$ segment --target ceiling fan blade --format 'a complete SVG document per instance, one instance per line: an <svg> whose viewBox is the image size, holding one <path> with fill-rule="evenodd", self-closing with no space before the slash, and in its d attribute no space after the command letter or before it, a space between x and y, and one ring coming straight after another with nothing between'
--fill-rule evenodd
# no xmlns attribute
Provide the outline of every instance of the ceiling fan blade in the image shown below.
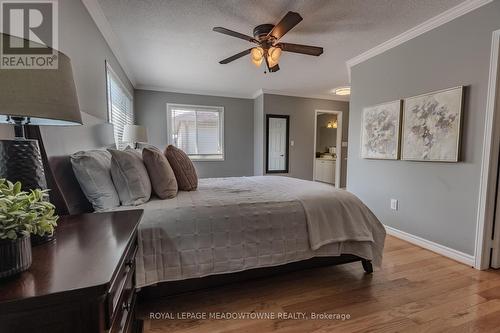
<svg viewBox="0 0 500 333"><path fill-rule="evenodd" d="M218 62L221 64L225 64L229 63L246 55L250 54L250 53L252 49L250 49L252 48L248 49L232 56L222 60L222 61Z"/></svg>
<svg viewBox="0 0 500 333"><path fill-rule="evenodd" d="M276 46L282 49L283 51L297 53L309 55L318 56L322 54L323 53L323 49L322 47L303 45L299 44L285 43L278 43Z"/></svg>
<svg viewBox="0 0 500 333"><path fill-rule="evenodd" d="M257 42L253 37L239 33L239 32L234 31L221 27L215 27L214 26L213 31L221 33L227 35L242 39L247 40L247 41L256 43Z"/></svg>
<svg viewBox="0 0 500 333"><path fill-rule="evenodd" d="M273 37L277 40L284 36L284 35L294 27L300 22L304 19L299 14L295 12L289 11L273 29L269 32L268 36L272 36Z"/></svg>

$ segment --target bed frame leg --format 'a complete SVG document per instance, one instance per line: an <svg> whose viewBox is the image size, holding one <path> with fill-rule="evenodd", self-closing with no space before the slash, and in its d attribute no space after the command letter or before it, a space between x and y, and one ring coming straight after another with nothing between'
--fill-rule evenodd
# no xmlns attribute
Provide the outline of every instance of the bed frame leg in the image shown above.
<svg viewBox="0 0 500 333"><path fill-rule="evenodd" d="M371 261L372 260L368 260L362 259L361 261L364 271L365 269L366 274L370 274L373 273L373 267Z"/></svg>

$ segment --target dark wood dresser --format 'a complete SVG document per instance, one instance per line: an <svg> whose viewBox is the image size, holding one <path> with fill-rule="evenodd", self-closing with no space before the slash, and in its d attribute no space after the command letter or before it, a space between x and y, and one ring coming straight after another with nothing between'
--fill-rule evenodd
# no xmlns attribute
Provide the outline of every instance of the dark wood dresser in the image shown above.
<svg viewBox="0 0 500 333"><path fill-rule="evenodd" d="M135 295L134 289L135 257L137 249L137 228L143 213L142 209L117 212L88 214L64 217L60 219L56 232L56 240L33 248L33 264L29 270L10 280L0 280L0 333L12 333L23 332L50 333L69 332L73 333L124 332L135 332L142 329L134 317Z"/></svg>

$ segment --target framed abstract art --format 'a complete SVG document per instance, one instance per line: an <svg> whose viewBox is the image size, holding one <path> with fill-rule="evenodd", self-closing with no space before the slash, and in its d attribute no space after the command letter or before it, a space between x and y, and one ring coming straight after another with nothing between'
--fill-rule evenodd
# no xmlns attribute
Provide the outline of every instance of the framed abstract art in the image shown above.
<svg viewBox="0 0 500 333"><path fill-rule="evenodd" d="M361 140L361 157L369 159L385 159L396 160L399 158L400 126L402 105L400 100L395 101L373 106L367 107L363 109L362 119Z"/></svg>
<svg viewBox="0 0 500 333"><path fill-rule="evenodd" d="M403 127L402 142L402 160L426 161L449 162L458 162L459 160L462 114L463 108L463 93L464 87L461 86L443 90L404 99Z"/></svg>

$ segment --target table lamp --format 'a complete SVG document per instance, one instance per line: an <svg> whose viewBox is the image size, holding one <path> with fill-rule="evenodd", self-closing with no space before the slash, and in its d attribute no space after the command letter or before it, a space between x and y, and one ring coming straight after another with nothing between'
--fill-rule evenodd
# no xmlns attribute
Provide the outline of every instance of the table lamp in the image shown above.
<svg viewBox="0 0 500 333"><path fill-rule="evenodd" d="M134 144L134 148L137 148L139 142L140 143L146 143L148 140L147 130L144 126L136 125L125 125L124 128L122 140L123 142L132 143Z"/></svg>
<svg viewBox="0 0 500 333"><path fill-rule="evenodd" d="M28 124L35 125L80 125L82 122L72 70L70 59L64 54L58 51L58 69L4 69L0 67L0 123L14 124L15 140L0 140L0 178L5 178L13 182L21 181L23 190L27 190L39 188L43 189L47 188L40 150L37 140L27 140L24 135L24 125ZM4 34L0 34L3 39Z"/></svg>

